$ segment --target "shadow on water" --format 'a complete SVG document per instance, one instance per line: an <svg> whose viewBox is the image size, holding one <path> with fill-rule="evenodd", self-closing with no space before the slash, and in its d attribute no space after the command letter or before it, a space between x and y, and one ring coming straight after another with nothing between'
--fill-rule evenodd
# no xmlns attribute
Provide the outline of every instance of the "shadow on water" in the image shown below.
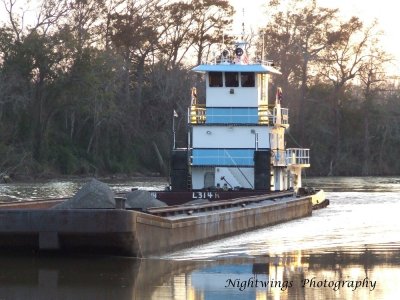
<svg viewBox="0 0 400 300"><path fill-rule="evenodd" d="M229 296L233 299L294 299L346 299L350 292L352 299L389 299L396 286L396 279L400 273L400 246L393 243L365 248L343 250L329 249L318 252L294 252L271 257L265 256L234 258L214 261L188 260L141 259L113 257L57 256L42 257L38 256L4 255L0 258L0 299L194 299L225 299ZM346 285L335 291L333 286L329 287L329 282L337 282L342 280L353 281L364 281L364 286L355 289ZM326 287L311 286L313 277L315 286L326 280ZM376 285L372 290L371 283L376 280ZM307 279L311 283L304 284ZM367 280L370 286L365 286Z"/></svg>

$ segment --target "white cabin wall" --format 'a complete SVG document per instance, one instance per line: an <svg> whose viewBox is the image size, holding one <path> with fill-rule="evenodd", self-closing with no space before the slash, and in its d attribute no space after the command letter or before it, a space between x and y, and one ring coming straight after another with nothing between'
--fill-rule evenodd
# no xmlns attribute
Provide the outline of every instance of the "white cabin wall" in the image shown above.
<svg viewBox="0 0 400 300"><path fill-rule="evenodd" d="M192 168L192 189L204 189L204 180L206 172L215 172L215 187L218 183L222 189L223 185L224 187L225 181L220 179L224 177L233 187L252 188L254 187L254 168L240 168L239 172L239 168L231 167L214 167L210 168Z"/></svg>
<svg viewBox="0 0 400 300"><path fill-rule="evenodd" d="M279 127L271 130L271 140L270 138L271 144L271 148L274 149L279 149L283 150L285 147L285 129L281 127Z"/></svg>
<svg viewBox="0 0 400 300"><path fill-rule="evenodd" d="M192 168L192 188L195 189L200 189L204 188L204 177L206 172L214 172L215 170L215 168L213 167L211 168Z"/></svg>
<svg viewBox="0 0 400 300"><path fill-rule="evenodd" d="M235 187L250 188L254 188L254 168L240 168L228 167L217 167L215 175L215 185L220 184L221 189L226 182L220 179L223 177L231 184L233 188Z"/></svg>
<svg viewBox="0 0 400 300"><path fill-rule="evenodd" d="M276 191L280 191L282 188L282 173L280 168L275 168L274 171L274 190Z"/></svg>
<svg viewBox="0 0 400 300"><path fill-rule="evenodd" d="M256 87L210 87L207 85L206 91L207 107L258 107L258 91ZM234 92L232 95L230 92L232 89Z"/></svg>
<svg viewBox="0 0 400 300"><path fill-rule="evenodd" d="M255 133L258 133L258 148L270 148L269 138L270 128L266 126L194 126L193 129L192 144L193 148L243 148L243 149L255 147Z"/></svg>
<svg viewBox="0 0 400 300"><path fill-rule="evenodd" d="M289 175L290 175L286 168L277 167L279 168L273 168L273 175L271 179L271 184L273 184L273 187L271 187L271 190L276 191L280 191L289 189L290 187L289 181L290 181Z"/></svg>

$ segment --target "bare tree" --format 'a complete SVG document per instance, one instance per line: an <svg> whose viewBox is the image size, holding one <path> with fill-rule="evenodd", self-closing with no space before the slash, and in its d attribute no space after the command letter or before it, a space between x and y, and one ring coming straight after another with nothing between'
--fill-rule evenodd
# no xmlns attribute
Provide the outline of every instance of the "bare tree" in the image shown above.
<svg viewBox="0 0 400 300"><path fill-rule="evenodd" d="M340 159L341 143L341 103L347 82L348 83L358 76L363 69L365 69L365 65L368 61L369 56L367 53L370 44L373 39L375 33L376 23L374 23L368 27L364 27L363 23L356 17L352 17L351 19L345 22L341 22L336 31L330 32L330 37L334 42L324 51L324 60L320 66L320 75L324 77L327 81L331 83L333 87L333 91L330 98L333 115L334 138L332 142L333 153L329 175L333 175Z"/></svg>
<svg viewBox="0 0 400 300"><path fill-rule="evenodd" d="M223 0L196 0L192 1L193 9L193 17L194 21L192 33L192 37L197 54L197 64L201 63L203 59L207 59L209 53L210 47L214 44L222 42L222 38L224 31L229 30L229 27L232 22L232 18L234 11L233 7L229 3L229 1Z"/></svg>
<svg viewBox="0 0 400 300"><path fill-rule="evenodd" d="M316 0L307 1L297 0L292 0L288 5L287 9L282 12L281 1L273 1L269 4L276 12L272 14L271 21L264 30L264 33L267 38L263 44L266 46L266 51L270 58L274 60L280 67L282 74L279 84L285 86L285 82L291 81L292 86L299 86L300 90L300 97L294 100L296 115L296 123L300 136L300 142L304 142L304 130L305 102L308 95L308 88L310 77L309 72L310 66L321 59L322 51L333 42L329 34L337 17L337 9L324 8L317 5Z"/></svg>
<svg viewBox="0 0 400 300"><path fill-rule="evenodd" d="M364 99L362 107L363 123L363 128L364 132L363 137L363 156L362 175L366 176L371 174L371 144L370 123L372 119L379 123L379 119L373 116L373 108L377 101L378 97L382 97L382 92L387 85L388 80L385 69L388 63L392 61L392 57L389 55L379 47L379 41L377 37L375 39L371 39L370 47L366 50L366 57L362 67L359 72L359 76L362 86Z"/></svg>
<svg viewBox="0 0 400 300"><path fill-rule="evenodd" d="M185 2L175 2L165 7L165 21L163 25L163 36L161 36L159 51L159 56L161 60L165 60L171 68L175 68L176 64L180 64L185 56L194 44L194 40L192 37L192 32L195 20L193 17L193 5Z"/></svg>

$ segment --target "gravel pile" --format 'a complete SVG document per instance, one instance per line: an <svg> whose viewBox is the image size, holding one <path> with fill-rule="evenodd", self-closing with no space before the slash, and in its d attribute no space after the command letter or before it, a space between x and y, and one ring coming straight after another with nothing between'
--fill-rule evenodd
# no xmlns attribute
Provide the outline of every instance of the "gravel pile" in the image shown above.
<svg viewBox="0 0 400 300"><path fill-rule="evenodd" d="M95 179L93 179L82 186L74 196L70 199L53 207L55 209L111 209L115 209L115 195L108 185ZM142 190L136 190L128 193L126 196L127 199L125 203L125 207L144 211L151 207L165 207L168 205L154 198L148 191Z"/></svg>
<svg viewBox="0 0 400 300"><path fill-rule="evenodd" d="M153 197L148 191L142 190L134 190L136 191L129 192L126 196L127 200L126 201L126 208L129 208L142 210L146 210L151 207L164 207L168 206L168 205L161 201Z"/></svg>
<svg viewBox="0 0 400 300"><path fill-rule="evenodd" d="M95 179L93 179L81 187L75 195L70 199L53 207L55 209L75 209L98 208L115 208L115 201L114 199L115 195L108 185Z"/></svg>

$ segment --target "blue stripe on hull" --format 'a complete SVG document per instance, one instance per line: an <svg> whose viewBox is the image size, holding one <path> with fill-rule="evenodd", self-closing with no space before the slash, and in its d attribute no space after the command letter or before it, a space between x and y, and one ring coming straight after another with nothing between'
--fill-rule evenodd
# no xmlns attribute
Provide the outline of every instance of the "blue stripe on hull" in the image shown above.
<svg viewBox="0 0 400 300"><path fill-rule="evenodd" d="M192 165L211 166L254 166L254 149L194 149L192 152Z"/></svg>

